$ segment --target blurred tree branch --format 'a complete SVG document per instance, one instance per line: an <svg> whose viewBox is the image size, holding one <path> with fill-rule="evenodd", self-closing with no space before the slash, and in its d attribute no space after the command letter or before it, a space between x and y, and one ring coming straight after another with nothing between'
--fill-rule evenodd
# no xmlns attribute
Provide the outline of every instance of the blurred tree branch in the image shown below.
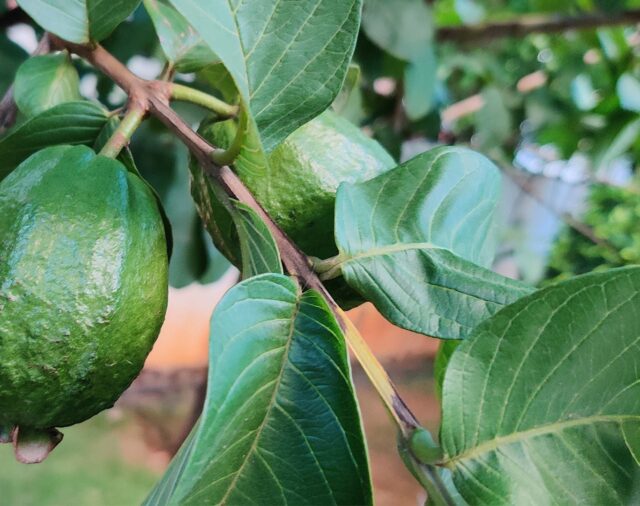
<svg viewBox="0 0 640 506"><path fill-rule="evenodd" d="M640 23L640 9L635 9L614 13L600 12L578 16L534 15L524 16L512 21L490 23L475 25L467 25L444 27L438 27L436 37L439 42L451 42L462 43L475 42L508 37L519 38L534 33L556 33L574 30L583 30L611 26L629 25Z"/></svg>

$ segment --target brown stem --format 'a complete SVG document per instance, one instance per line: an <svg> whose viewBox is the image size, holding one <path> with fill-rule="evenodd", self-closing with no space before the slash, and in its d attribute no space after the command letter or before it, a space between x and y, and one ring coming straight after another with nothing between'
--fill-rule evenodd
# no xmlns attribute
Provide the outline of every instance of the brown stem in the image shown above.
<svg viewBox="0 0 640 506"><path fill-rule="evenodd" d="M616 13L606 12L601 12L576 16L540 15L523 16L513 21L489 23L472 26L459 26L441 27L437 29L436 36L437 40L443 42L469 43L509 37L520 38L533 33L558 33L573 30L583 30L610 26L629 25L640 22L640 8Z"/></svg>
<svg viewBox="0 0 640 506"><path fill-rule="evenodd" d="M99 45L91 47L69 43L58 38L52 38L55 45L66 49L82 57L118 84L138 106L144 108L158 119L184 143L199 162L208 176L218 182L228 195L251 207L267 224L279 248L283 262L289 274L297 278L305 289L314 289L322 294L333 311L339 324L345 333L353 332L352 324L334 300L316 274L311 261L289 238L264 210L237 175L227 166L217 166L210 157L215 148L199 135L170 107L171 89L170 83L158 81L146 81L132 74L125 66ZM372 368L376 372L377 384L385 382L384 400L398 423L404 436L408 437L419 424L416 418L407 406L380 365L367 347L366 352L368 361L376 361ZM363 341L361 347L366 346Z"/></svg>
<svg viewBox="0 0 640 506"><path fill-rule="evenodd" d="M15 124L17 117L18 110L13 95L13 87L11 85L0 102L0 134ZM51 47L49 34L45 33L32 54L32 56L36 56L45 54L49 52Z"/></svg>

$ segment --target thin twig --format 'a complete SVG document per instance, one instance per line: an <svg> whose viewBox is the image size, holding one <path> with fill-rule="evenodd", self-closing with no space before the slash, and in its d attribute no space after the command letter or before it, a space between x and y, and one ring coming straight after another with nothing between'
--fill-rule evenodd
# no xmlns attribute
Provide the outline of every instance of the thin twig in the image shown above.
<svg viewBox="0 0 640 506"><path fill-rule="evenodd" d="M513 21L490 23L475 25L470 25L439 27L436 32L437 40L443 42L472 43L501 38L520 38L533 33L559 33L574 30L582 30L613 26L630 25L640 23L640 9L635 9L614 13L605 11L577 16L539 15L522 16Z"/></svg>

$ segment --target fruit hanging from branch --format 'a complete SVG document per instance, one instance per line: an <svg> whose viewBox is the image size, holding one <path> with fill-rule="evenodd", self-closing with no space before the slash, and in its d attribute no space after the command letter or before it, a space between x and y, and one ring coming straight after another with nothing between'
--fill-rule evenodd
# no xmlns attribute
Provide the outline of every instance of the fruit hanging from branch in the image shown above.
<svg viewBox="0 0 640 506"><path fill-rule="evenodd" d="M165 227L155 196L144 181L130 172L118 161L96 154L87 147L58 146L45 149L30 157L0 183L0 335L0 356L4 357L0 375L0 425L13 441L18 459L25 462L38 462L44 459L62 437L55 429L83 421L111 406L139 373L160 329L166 311L168 287L168 256Z"/></svg>

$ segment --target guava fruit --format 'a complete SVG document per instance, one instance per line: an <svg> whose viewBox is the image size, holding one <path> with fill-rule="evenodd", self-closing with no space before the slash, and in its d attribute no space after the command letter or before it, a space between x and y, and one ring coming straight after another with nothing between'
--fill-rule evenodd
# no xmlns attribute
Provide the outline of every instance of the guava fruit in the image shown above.
<svg viewBox="0 0 640 506"><path fill-rule="evenodd" d="M268 156L259 149L255 135L249 132L243 148L234 165L234 169L259 202L275 221L307 255L324 259L337 254L334 237L334 207L337 188L341 182L358 182L368 180L395 167L396 163L380 144L366 136L360 129L332 111L327 111L294 132ZM216 197L209 180L195 160L191 160L192 192L200 213L216 245L225 256L237 266L241 265L238 241L231 217ZM201 127L199 133L217 147L226 148L235 136L237 127L233 119L223 122L205 122ZM352 308L362 303L363 299L338 278L327 283L327 287L343 308Z"/></svg>
<svg viewBox="0 0 640 506"><path fill-rule="evenodd" d="M158 335L166 310L168 290L168 258L165 227L155 196L143 180L131 173L119 162L96 154L86 146L57 146L44 149L27 159L0 183L0 435L13 440L19 460L34 462L41 461L61 437L54 429L83 421L112 405L138 374Z"/></svg>

